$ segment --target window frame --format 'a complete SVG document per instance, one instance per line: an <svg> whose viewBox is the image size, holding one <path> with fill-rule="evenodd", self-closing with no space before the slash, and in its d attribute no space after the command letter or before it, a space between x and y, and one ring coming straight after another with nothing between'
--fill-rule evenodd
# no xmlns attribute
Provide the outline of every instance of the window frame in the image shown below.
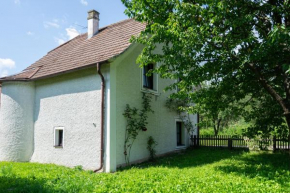
<svg viewBox="0 0 290 193"><path fill-rule="evenodd" d="M176 144L179 148L179 146L183 146L182 141L183 141L182 138L182 132L183 134L182 129L182 122L178 121L176 123L176 133L177 143Z"/></svg>
<svg viewBox="0 0 290 193"><path fill-rule="evenodd" d="M149 65L143 67L140 72L141 76L141 92L150 93L155 95L159 95L158 90L158 83L159 79L158 74L154 73L152 73L152 78L153 84L152 82L153 90L152 88L148 88L144 86L145 72L144 73L145 67L146 67L151 64L147 64ZM152 69L154 69L156 65L157 64L151 63L153 67Z"/></svg>
<svg viewBox="0 0 290 193"><path fill-rule="evenodd" d="M175 146L176 144L176 149L181 149L186 148L187 144L187 140L186 133L184 125L185 124L181 121L183 120L177 119L175 119L175 137L176 141ZM178 145L177 134L177 124L180 123L181 125L181 131L180 135L181 139L181 143L179 144Z"/></svg>
<svg viewBox="0 0 290 193"><path fill-rule="evenodd" d="M54 137L53 142L55 143L53 143L55 148L64 148L64 132L65 134L64 129L64 127L54 127ZM62 141L60 144L60 137L59 139L60 135L60 131L62 131L61 134L62 132L61 139L62 137Z"/></svg>

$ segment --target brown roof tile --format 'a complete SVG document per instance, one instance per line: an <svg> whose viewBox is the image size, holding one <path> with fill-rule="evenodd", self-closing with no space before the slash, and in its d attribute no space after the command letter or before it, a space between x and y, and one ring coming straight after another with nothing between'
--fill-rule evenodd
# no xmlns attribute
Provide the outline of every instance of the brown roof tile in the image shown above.
<svg viewBox="0 0 290 193"><path fill-rule="evenodd" d="M131 44L129 41L133 35L138 35L145 28L145 24L140 23L132 19L128 19L100 29L99 33L91 38L87 40L87 33L82 34L52 50L39 60L18 74L6 77L0 79L0 82L12 80L33 80L59 74L78 69L92 65L100 62L104 62L124 52Z"/></svg>

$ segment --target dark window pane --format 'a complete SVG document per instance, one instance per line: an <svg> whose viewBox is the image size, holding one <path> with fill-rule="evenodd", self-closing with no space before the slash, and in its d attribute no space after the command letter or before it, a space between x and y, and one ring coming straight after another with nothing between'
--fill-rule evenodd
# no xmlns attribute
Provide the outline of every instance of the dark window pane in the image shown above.
<svg viewBox="0 0 290 193"><path fill-rule="evenodd" d="M153 84L154 86L153 79L153 74L152 74L149 76L147 76L147 73L151 70L153 70L153 64L149 64L146 66L144 66L143 71L143 87L150 89L153 89Z"/></svg>
<svg viewBox="0 0 290 193"><path fill-rule="evenodd" d="M62 146L63 144L63 130L59 130L59 135L58 142L58 146Z"/></svg>
<svg viewBox="0 0 290 193"><path fill-rule="evenodd" d="M180 122L176 122L176 128L177 142L177 146L181 146L182 144L182 123Z"/></svg>

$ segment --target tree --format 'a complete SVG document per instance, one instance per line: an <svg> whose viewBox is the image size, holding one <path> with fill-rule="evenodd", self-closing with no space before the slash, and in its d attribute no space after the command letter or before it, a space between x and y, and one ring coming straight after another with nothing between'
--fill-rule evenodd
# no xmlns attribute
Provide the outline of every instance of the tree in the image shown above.
<svg viewBox="0 0 290 193"><path fill-rule="evenodd" d="M256 136L261 135L262 138L266 138L274 135L279 136L285 138L287 137L289 132L288 131L284 118L284 117L280 115L283 114L283 110L280 107L270 96L265 94L265 95L255 99L250 102L253 104L251 104L249 109L245 111L243 116L247 122L253 122L252 126L248 127L246 133L245 133L248 137L253 138Z"/></svg>
<svg viewBox="0 0 290 193"><path fill-rule="evenodd" d="M207 81L219 89L214 90L216 98L220 92L234 101L241 101L247 96L267 99L267 109L268 113L273 105L280 109L278 117L283 117L290 131L290 82L289 78L290 58L290 0L165 0L121 0L127 8L126 14L130 17L147 24L146 29L138 36L131 40L146 45L137 61L142 65L153 62L161 64L155 71L160 74L162 78L183 79L182 83L177 83L183 91L178 96L194 99L196 94L192 92L192 87ZM155 54L154 49L161 44L163 54ZM253 111L256 118L261 117L257 111ZM274 125L278 123L269 119L270 123Z"/></svg>
<svg viewBox="0 0 290 193"><path fill-rule="evenodd" d="M230 98L229 98L220 91L218 87L215 87L206 85L202 85L195 93L194 97L192 99L195 103L191 110L195 112L198 112L203 119L199 121L201 125L207 124L209 120L214 130L214 134L216 135L226 126L227 126L230 121L238 120L242 112L239 105Z"/></svg>

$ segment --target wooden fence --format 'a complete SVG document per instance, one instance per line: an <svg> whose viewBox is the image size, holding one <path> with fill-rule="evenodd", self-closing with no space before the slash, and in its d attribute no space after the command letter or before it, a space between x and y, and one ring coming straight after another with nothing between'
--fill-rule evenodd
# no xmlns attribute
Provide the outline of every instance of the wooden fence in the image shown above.
<svg viewBox="0 0 290 193"><path fill-rule="evenodd" d="M289 150L290 148L290 143L289 139L275 136L270 138L262 139L251 139L244 137L240 136L220 135L216 136L210 135L202 135L198 136L194 135L196 136L191 136L191 145L195 147L205 147L226 148L230 148L228 149L237 148L250 148L248 147L255 148L263 149L282 150Z"/></svg>

